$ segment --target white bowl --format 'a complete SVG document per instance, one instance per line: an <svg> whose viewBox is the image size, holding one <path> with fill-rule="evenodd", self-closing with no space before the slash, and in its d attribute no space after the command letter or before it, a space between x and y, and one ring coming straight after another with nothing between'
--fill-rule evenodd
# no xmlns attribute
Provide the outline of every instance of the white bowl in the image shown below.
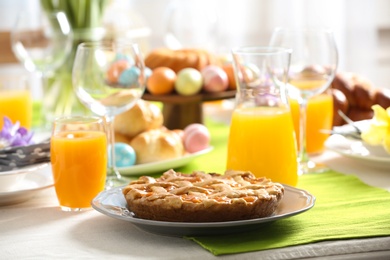
<svg viewBox="0 0 390 260"><path fill-rule="evenodd" d="M23 182L23 181L27 174L44 168L48 166L48 163L39 163L41 164L37 164L24 167L16 170L0 172L0 192L7 192L17 190L18 185Z"/></svg>

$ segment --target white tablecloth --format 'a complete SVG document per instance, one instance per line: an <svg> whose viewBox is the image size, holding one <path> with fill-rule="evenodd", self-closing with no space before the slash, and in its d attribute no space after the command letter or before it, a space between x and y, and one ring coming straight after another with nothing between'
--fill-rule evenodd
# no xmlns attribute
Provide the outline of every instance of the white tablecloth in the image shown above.
<svg viewBox="0 0 390 260"><path fill-rule="evenodd" d="M148 233L138 229L130 223L108 217L94 210L83 212L63 212L58 208L54 188L52 187L38 193L31 199L23 203L0 207L0 259L134 259L278 259L300 259L304 258L333 259L390 259L390 237L333 241L329 241L301 246L239 254L219 256L215 256L194 242L182 238L162 236ZM355 174L368 184L390 190L390 170L382 169L376 169L357 164L355 160L347 159L328 151L317 159L326 163L335 170L348 174Z"/></svg>

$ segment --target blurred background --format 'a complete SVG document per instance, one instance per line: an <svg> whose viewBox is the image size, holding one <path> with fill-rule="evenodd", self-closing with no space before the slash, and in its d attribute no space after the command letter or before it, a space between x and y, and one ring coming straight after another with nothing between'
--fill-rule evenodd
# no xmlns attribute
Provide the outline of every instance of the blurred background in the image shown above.
<svg viewBox="0 0 390 260"><path fill-rule="evenodd" d="M109 0L104 14L103 22L106 32L114 37L123 37L130 38L140 44L145 54L152 49L163 46L174 48L187 47L199 47L206 48L216 53L226 53L233 47L241 45L264 45L268 43L272 30L278 26L326 26L334 30L339 51L339 71L347 71L354 72L366 77L377 87L390 88L390 1L383 0L224 0ZM0 0L0 73L27 73L21 64L17 61L12 52L9 41L9 34L20 10L27 9L33 10L39 7L39 0ZM30 75L33 83L34 76Z"/></svg>

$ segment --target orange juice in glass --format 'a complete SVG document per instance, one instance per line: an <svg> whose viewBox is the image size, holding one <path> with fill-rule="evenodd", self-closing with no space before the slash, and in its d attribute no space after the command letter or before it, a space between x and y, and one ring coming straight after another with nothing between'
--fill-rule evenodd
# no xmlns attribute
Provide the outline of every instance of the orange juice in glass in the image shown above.
<svg viewBox="0 0 390 260"><path fill-rule="evenodd" d="M104 190L106 177L107 159L107 140L102 119L93 117L64 117L55 120L51 140L51 162L55 188L58 200L62 210L67 211L80 211L91 207L90 202L100 191Z"/></svg>
<svg viewBox="0 0 390 260"><path fill-rule="evenodd" d="M273 181L294 186L297 185L298 173L297 149L292 118L285 89L288 68L291 51L287 49L275 47L245 47L232 50L234 71L237 83L236 105L232 117L228 142L227 161L227 169L252 172L257 177L267 177Z"/></svg>
<svg viewBox="0 0 390 260"><path fill-rule="evenodd" d="M245 108L237 109L233 112L229 136L228 151L227 168L230 169L250 171L258 177L266 176L274 181L295 186L297 183L297 150L295 141L293 124L290 112L288 108L268 107L258 107L254 108Z"/></svg>
<svg viewBox="0 0 390 260"><path fill-rule="evenodd" d="M318 154L323 152L324 148L324 144L326 140L329 136L329 133L332 128L333 118L333 97L328 91L319 95L312 97L308 100L306 116L306 149L307 153L312 154ZM295 132L298 137L300 133L299 121L300 117L299 105L296 99L290 98L290 104L291 110L293 117ZM297 138L298 146L299 148L299 138Z"/></svg>
<svg viewBox="0 0 390 260"><path fill-rule="evenodd" d="M28 87L27 81L25 77L19 76L20 77L15 76L11 77L9 76L5 77L1 76L0 79L0 130L3 126L3 117L6 116L15 124L18 120L22 126L30 130L32 122L32 99L30 91Z"/></svg>

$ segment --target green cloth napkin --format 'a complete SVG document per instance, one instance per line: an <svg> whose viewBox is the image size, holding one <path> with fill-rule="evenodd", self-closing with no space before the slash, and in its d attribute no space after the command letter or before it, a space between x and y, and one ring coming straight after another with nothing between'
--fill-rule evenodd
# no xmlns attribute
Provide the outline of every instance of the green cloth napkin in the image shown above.
<svg viewBox="0 0 390 260"><path fill-rule="evenodd" d="M288 218L276 221L259 229L249 232L237 234L218 236L192 237L186 238L194 241L215 255L239 253L292 246L328 240L390 236L390 192L367 185L354 176L341 174L331 171L326 173L316 174L311 174L300 176L298 187L307 190L316 197L316 202L313 208L301 214Z"/></svg>

